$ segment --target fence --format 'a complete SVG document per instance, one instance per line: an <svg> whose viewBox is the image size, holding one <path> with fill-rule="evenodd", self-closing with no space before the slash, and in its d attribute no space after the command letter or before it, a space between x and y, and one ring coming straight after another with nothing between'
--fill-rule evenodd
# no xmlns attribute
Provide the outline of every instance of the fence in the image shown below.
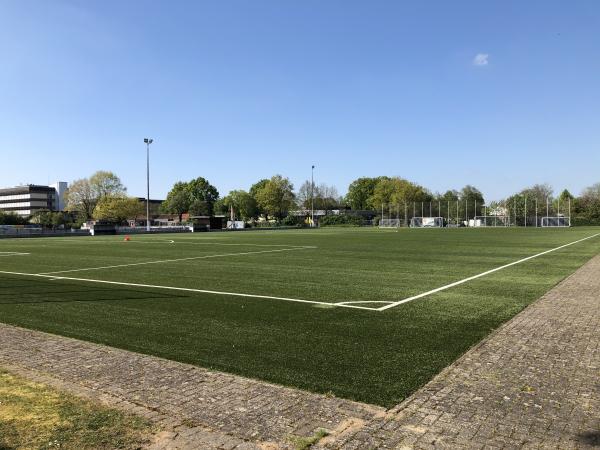
<svg viewBox="0 0 600 450"><path fill-rule="evenodd" d="M515 226L546 227L550 226L567 227L571 225L571 204L570 199L562 207L559 200L552 202L547 198L543 205L536 199L529 199L525 197L515 198L513 205L503 201L490 206L473 201L442 201L391 203L381 205L381 213L379 220L379 227L407 227L422 223L424 218L443 218L443 226L454 227L498 227Z"/></svg>

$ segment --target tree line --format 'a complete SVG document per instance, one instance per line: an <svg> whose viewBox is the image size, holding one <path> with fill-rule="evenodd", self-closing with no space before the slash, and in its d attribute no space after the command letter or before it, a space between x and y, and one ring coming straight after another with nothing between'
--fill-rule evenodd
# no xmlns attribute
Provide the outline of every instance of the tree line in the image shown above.
<svg viewBox="0 0 600 450"><path fill-rule="evenodd" d="M234 190L221 197L216 187L203 177L176 182L158 211L153 205L153 214L162 213L177 215L181 221L184 214L192 216L228 215L232 210L236 218L248 221L262 216L282 222L292 210L324 210L328 212L335 209L362 211L379 211L383 208L387 214L392 210L398 212L400 207L421 202L445 205L449 202L453 205L452 217L484 215L485 200L481 191L470 184L458 190L448 190L443 193L435 193L423 186L400 177L361 177L351 182L345 196L340 196L335 187L324 184L313 184L308 180L302 183L297 192L288 178L281 175L275 175L270 178L257 181L247 190ZM31 222L53 227L70 224L69 220L76 225L91 219L122 222L128 219L140 219L145 217L145 201L127 195L127 190L117 175L108 171L98 171L89 177L73 181L66 194L66 208L71 214L72 219L66 218L62 214L48 211L40 211L30 218ZM535 204L540 214L544 214L547 207L556 215L559 211L566 215L568 204L574 224L600 225L600 182L587 188L578 197L574 196L566 189L554 197L552 187L547 184L537 184L522 190L504 199L487 204L488 211L503 207L513 216L516 212L517 225L525 220L525 210L531 215ZM28 221L13 214L0 213L0 224L19 224Z"/></svg>

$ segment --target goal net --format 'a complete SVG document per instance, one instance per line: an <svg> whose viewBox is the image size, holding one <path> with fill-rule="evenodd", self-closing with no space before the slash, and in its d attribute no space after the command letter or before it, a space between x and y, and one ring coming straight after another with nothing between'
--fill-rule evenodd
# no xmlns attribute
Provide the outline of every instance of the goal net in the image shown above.
<svg viewBox="0 0 600 450"><path fill-rule="evenodd" d="M444 217L413 217L410 222L410 227L422 228L444 227Z"/></svg>
<svg viewBox="0 0 600 450"><path fill-rule="evenodd" d="M510 225L509 216L504 215L500 216L495 215L491 216L476 216L470 221L469 225L475 227L505 227Z"/></svg>
<svg viewBox="0 0 600 450"><path fill-rule="evenodd" d="M558 216L553 217L549 216L545 216L540 218L540 227L570 227L570 217Z"/></svg>
<svg viewBox="0 0 600 450"><path fill-rule="evenodd" d="M403 226L403 220L399 219L389 218L385 219L380 219L379 224L379 228L395 228Z"/></svg>

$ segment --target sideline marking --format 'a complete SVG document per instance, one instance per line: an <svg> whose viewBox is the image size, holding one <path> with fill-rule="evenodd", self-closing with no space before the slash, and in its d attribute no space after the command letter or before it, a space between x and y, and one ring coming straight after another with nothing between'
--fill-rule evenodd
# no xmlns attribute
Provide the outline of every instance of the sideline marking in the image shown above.
<svg viewBox="0 0 600 450"><path fill-rule="evenodd" d="M41 273L39 275L45 275L65 273L84 271L108 269L114 268L134 266L144 265L165 263L185 261L214 258L220 257L248 255L279 252L298 250L302 250L306 248L301 247L299 248L288 248L271 250L267 250L247 252L231 253L190 257L171 259L150 261L134 263L123 264L107 266L94 267L74 269Z"/></svg>
<svg viewBox="0 0 600 450"><path fill-rule="evenodd" d="M294 302L319 305L366 310L373 311L379 311L373 308L316 301L283 297L270 296L264 295L228 292L179 287L159 285L154 285L122 282L92 279L67 277L43 274L25 273L5 271L0 271L0 274L27 276L45 278L51 280L65 280L115 285L136 287L160 289L212 294L218 295L276 300L280 300Z"/></svg>
<svg viewBox="0 0 600 450"><path fill-rule="evenodd" d="M0 252L0 257L19 256L31 255L29 254L31 253L20 252Z"/></svg>
<svg viewBox="0 0 600 450"><path fill-rule="evenodd" d="M193 241L191 238L187 240L177 240L179 241L172 240L136 239L127 242L127 245L134 244L163 244L167 243L170 244L193 245L210 245L233 246L262 247L277 247L314 249L318 248L317 246L285 244L265 244L243 243L231 243L215 242L211 241L207 242L201 242ZM118 244L125 245L122 240L105 239L101 240L94 240L96 241L87 240L85 244ZM54 239L53 237L52 242L76 242L72 239ZM208 240L208 238L203 238L203 240ZM215 240L220 238L211 238Z"/></svg>
<svg viewBox="0 0 600 450"><path fill-rule="evenodd" d="M379 311L383 311L408 302L431 295L432 294L442 291L473 280L490 274L535 258L558 250L578 243L595 237L600 235L600 233L595 234L555 248L541 252L531 256L498 267L470 277L454 282L420 294L395 302L377 309Z"/></svg>

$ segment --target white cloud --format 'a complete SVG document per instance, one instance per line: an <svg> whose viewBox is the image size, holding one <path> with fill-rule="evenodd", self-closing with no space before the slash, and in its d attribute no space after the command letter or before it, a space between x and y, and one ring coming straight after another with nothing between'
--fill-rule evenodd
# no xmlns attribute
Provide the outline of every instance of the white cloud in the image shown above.
<svg viewBox="0 0 600 450"><path fill-rule="evenodd" d="M483 66L488 65L488 62L489 54L482 53L478 53L474 58L473 61L473 65L478 66Z"/></svg>

